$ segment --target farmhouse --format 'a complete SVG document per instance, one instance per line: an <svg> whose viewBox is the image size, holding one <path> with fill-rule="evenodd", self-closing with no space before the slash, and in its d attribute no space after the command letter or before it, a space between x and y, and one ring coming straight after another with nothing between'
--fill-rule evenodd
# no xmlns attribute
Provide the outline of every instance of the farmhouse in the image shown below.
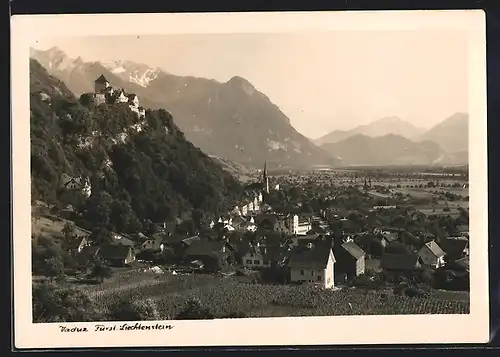
<svg viewBox="0 0 500 357"><path fill-rule="evenodd" d="M431 241L423 245L418 254L419 258L418 259L419 263L423 266L429 266L436 269L442 267L445 263L444 259L445 253L435 241Z"/></svg>
<svg viewBox="0 0 500 357"><path fill-rule="evenodd" d="M309 282L314 283L325 288L333 288L334 284L334 266L336 261L332 250L330 244L310 243L305 247L299 249L292 254L289 260L288 265L290 273L290 282Z"/></svg>
<svg viewBox="0 0 500 357"><path fill-rule="evenodd" d="M159 235L155 235L155 236L146 240L141 244L141 248L142 250L153 251L163 251L164 246L163 242L163 238Z"/></svg>
<svg viewBox="0 0 500 357"><path fill-rule="evenodd" d="M255 268L261 268L270 266L270 261L266 258L267 252L267 248L258 243L254 245L249 245L246 250L247 251L242 251L242 258L241 258L243 266L250 269Z"/></svg>
<svg viewBox="0 0 500 357"><path fill-rule="evenodd" d="M73 191L79 191L87 197L91 196L91 186L88 179L81 177L76 177L68 176L70 175L64 173L62 176L62 184L65 189Z"/></svg>
<svg viewBox="0 0 500 357"><path fill-rule="evenodd" d="M133 250L130 246L122 245L106 245L101 247L100 247L97 253L97 256L106 261L112 266L124 266L129 264L135 260L135 254Z"/></svg>
<svg viewBox="0 0 500 357"><path fill-rule="evenodd" d="M194 240L185 252L185 259L190 262L197 260L203 263L206 270L213 271L218 271L227 264L227 259L229 256L229 251L226 247L226 242L222 241Z"/></svg>
<svg viewBox="0 0 500 357"><path fill-rule="evenodd" d="M446 254L445 258L448 262L460 259L464 257L468 256L469 245L469 241L467 237L461 236L456 237L447 237L440 241L440 245L443 250Z"/></svg>
<svg viewBox="0 0 500 357"><path fill-rule="evenodd" d="M89 245L90 245L90 242L86 236L82 237L77 236L72 238L64 240L64 246L69 252L74 253L72 252L81 253L83 249Z"/></svg>
<svg viewBox="0 0 500 357"><path fill-rule="evenodd" d="M344 281L365 273L365 261L366 253L353 241L349 241L344 243L340 243L333 247L336 260L335 272L337 280Z"/></svg>

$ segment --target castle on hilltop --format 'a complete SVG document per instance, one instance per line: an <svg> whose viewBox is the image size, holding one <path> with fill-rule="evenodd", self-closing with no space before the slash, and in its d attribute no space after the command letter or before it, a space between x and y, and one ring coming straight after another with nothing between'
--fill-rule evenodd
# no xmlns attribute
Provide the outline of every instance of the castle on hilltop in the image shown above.
<svg viewBox="0 0 500 357"><path fill-rule="evenodd" d="M145 109L140 106L139 98L136 94L128 93L123 89L117 89L113 88L108 80L101 74L94 82L94 93L87 93L82 95L81 100L83 99L88 102L90 99L95 105L99 105L105 103L109 104L126 103L132 111L136 112L138 116L143 117L145 116Z"/></svg>

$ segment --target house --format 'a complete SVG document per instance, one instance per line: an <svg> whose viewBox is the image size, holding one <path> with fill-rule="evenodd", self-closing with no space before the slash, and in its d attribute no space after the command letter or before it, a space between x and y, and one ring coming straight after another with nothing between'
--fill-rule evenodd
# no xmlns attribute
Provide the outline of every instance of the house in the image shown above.
<svg viewBox="0 0 500 357"><path fill-rule="evenodd" d="M113 239L113 244L116 245L122 245L132 247L134 247L136 243L132 240L122 235L116 233L112 233Z"/></svg>
<svg viewBox="0 0 500 357"><path fill-rule="evenodd" d="M470 265L469 261L469 257L463 257L447 264L446 263L446 268L452 270L456 271L469 272Z"/></svg>
<svg viewBox="0 0 500 357"><path fill-rule="evenodd" d="M228 225L232 225L232 221L233 219L229 216L220 216L218 220L218 223L220 223L224 225L224 226Z"/></svg>
<svg viewBox="0 0 500 357"><path fill-rule="evenodd" d="M67 249L71 252L75 252L80 253L83 249L91 244L91 242L88 238L88 236L80 237L76 236L76 237L65 241L65 245Z"/></svg>
<svg viewBox="0 0 500 357"><path fill-rule="evenodd" d="M72 177L64 173L62 176L62 183L63 187L69 190L76 191L80 190L79 191L88 197L91 195L91 187L89 182L86 178L80 177Z"/></svg>
<svg viewBox="0 0 500 357"><path fill-rule="evenodd" d="M397 232L385 231L378 231L379 235L378 236L382 247L385 248L392 243L398 240L399 236Z"/></svg>
<svg viewBox="0 0 500 357"><path fill-rule="evenodd" d="M154 251L163 251L164 247L163 241L163 237L157 234L154 237L146 239L141 245L141 249L143 250Z"/></svg>
<svg viewBox="0 0 500 357"><path fill-rule="evenodd" d="M246 251L242 252L242 265L245 267L250 269L255 268L261 268L270 266L270 261L266 259L267 251L267 247L261 246L258 242L254 245L248 244Z"/></svg>
<svg viewBox="0 0 500 357"><path fill-rule="evenodd" d="M350 240L344 243L340 243L334 246L334 253L336 260L335 272L338 279L342 281L356 277L365 273L365 261L366 253L353 241Z"/></svg>
<svg viewBox="0 0 500 357"><path fill-rule="evenodd" d="M469 252L469 239L464 236L459 236L457 237L446 237L440 241L440 246L446 254L445 258L448 262L457 260L462 258L468 256Z"/></svg>
<svg viewBox="0 0 500 357"><path fill-rule="evenodd" d="M419 263L423 266L428 266L436 269L442 267L445 263L444 259L445 253L435 241L431 241L424 244L418 253L418 259Z"/></svg>
<svg viewBox="0 0 500 357"><path fill-rule="evenodd" d="M110 87L110 82L103 76L105 75L100 75L94 82L94 87L95 93L98 93L104 90L109 87Z"/></svg>
<svg viewBox="0 0 500 357"><path fill-rule="evenodd" d="M91 261L98 257L98 254L100 247L96 245L87 245L83 247L79 253L80 256L82 256Z"/></svg>
<svg viewBox="0 0 500 357"><path fill-rule="evenodd" d="M98 257L108 262L112 266L125 266L135 261L135 254L131 246L123 245L106 245L101 247L100 247L97 253Z"/></svg>
<svg viewBox="0 0 500 357"><path fill-rule="evenodd" d="M313 243L309 243L306 247L298 249L290 255L288 266L290 274L289 278L291 283L310 282L326 288L334 288L334 267L336 260L330 245L329 244Z"/></svg>
<svg viewBox="0 0 500 357"><path fill-rule="evenodd" d="M306 218L300 218L296 215L294 215L293 218L293 224L292 233L296 235L305 235L311 230L312 226L310 221Z"/></svg>
<svg viewBox="0 0 500 357"><path fill-rule="evenodd" d="M417 254L405 253L384 253L380 262L380 266L383 270L391 272L410 272L422 266L421 265L418 260L419 256Z"/></svg>
<svg viewBox="0 0 500 357"><path fill-rule="evenodd" d="M227 258L229 257L230 253L226 246L226 241L194 240L186 250L184 256L186 261L193 261L198 260L203 263L206 270L214 272L218 271L227 265Z"/></svg>
<svg viewBox="0 0 500 357"><path fill-rule="evenodd" d="M254 222L254 218L252 217L251 216L248 220L241 216L238 216L233 219L231 227L235 228L232 230L243 231L254 231L256 230L256 226Z"/></svg>

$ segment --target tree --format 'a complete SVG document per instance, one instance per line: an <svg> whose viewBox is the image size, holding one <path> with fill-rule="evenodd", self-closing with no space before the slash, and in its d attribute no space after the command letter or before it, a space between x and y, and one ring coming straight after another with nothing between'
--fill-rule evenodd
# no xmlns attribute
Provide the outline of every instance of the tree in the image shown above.
<svg viewBox="0 0 500 357"><path fill-rule="evenodd" d="M89 296L84 291L71 288L61 288L51 282L35 283L32 290L33 299L33 319L35 323L64 322L76 322L97 321L99 317Z"/></svg>
<svg viewBox="0 0 500 357"><path fill-rule="evenodd" d="M148 298L149 299L130 300L132 299L120 299L110 307L110 317L112 320L123 321L130 321L153 320L158 320L162 319L159 312L156 304L153 300Z"/></svg>
<svg viewBox="0 0 500 357"><path fill-rule="evenodd" d="M32 265L33 273L53 278L61 277L64 273L64 267L65 253L59 245L50 237L41 235L33 242L32 249Z"/></svg>
<svg viewBox="0 0 500 357"><path fill-rule="evenodd" d="M201 301L197 298L193 298L188 301L185 308L176 316L176 319L182 320L205 319L213 319L214 315L210 313L209 309L204 306Z"/></svg>
<svg viewBox="0 0 500 357"><path fill-rule="evenodd" d="M111 232L105 228L95 227L92 231L89 237L93 244L98 245L104 245L113 243L113 237Z"/></svg>
<svg viewBox="0 0 500 357"><path fill-rule="evenodd" d="M74 223L67 221L64 226L61 232L64 234L65 239L69 239L73 236L75 229Z"/></svg>
<svg viewBox="0 0 500 357"><path fill-rule="evenodd" d="M89 275L89 278L93 279L93 278L97 279L97 281L101 283L103 282L105 278L107 278L111 277L113 272L110 266L108 265L104 262L100 260L97 260L92 267L92 269Z"/></svg>

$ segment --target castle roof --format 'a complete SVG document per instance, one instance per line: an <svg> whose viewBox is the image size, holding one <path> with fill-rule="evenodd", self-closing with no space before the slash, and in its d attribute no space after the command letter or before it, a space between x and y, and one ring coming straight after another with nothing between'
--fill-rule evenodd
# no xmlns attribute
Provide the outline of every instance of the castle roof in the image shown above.
<svg viewBox="0 0 500 357"><path fill-rule="evenodd" d="M103 76L105 75L102 75L96 79L95 82L96 83L109 83L109 81Z"/></svg>

